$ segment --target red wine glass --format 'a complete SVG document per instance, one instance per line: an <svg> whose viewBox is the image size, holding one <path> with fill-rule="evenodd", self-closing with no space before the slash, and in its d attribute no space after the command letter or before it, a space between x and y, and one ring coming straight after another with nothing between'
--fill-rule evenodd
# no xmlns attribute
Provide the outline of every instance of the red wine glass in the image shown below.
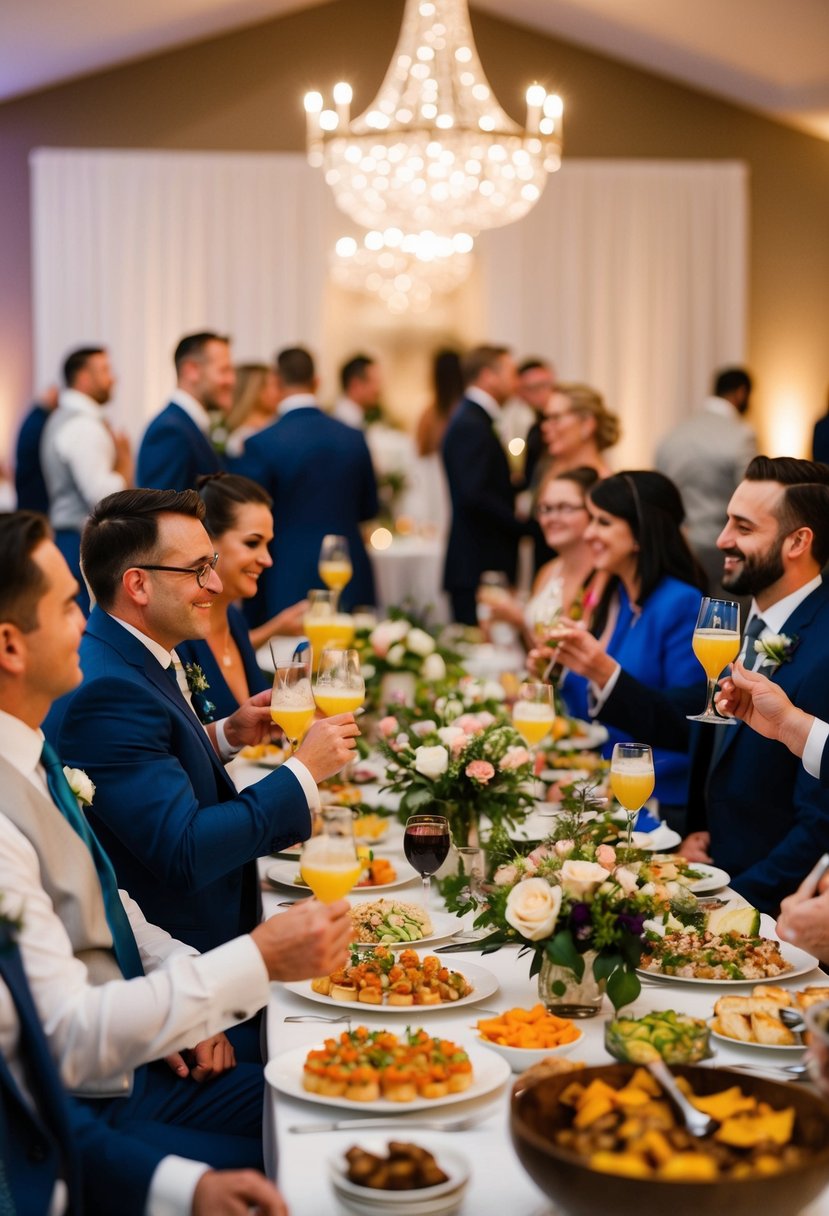
<svg viewBox="0 0 829 1216"><path fill-rule="evenodd" d="M423 883L424 901L428 907L430 888L430 878L440 867L447 857L451 841L448 818L438 815L420 814L408 817L405 827L404 836L404 850L407 860L420 875Z"/></svg>

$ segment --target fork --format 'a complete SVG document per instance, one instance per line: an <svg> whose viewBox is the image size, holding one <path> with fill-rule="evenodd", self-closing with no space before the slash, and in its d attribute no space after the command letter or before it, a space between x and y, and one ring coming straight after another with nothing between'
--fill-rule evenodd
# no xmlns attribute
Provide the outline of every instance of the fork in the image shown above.
<svg viewBox="0 0 829 1216"><path fill-rule="evenodd" d="M783 1065L739 1064L724 1064L720 1066L731 1071L743 1071L750 1074L760 1074L776 1076L782 1076L783 1080L806 1081L810 1080L809 1066L805 1063Z"/></svg>
<svg viewBox="0 0 829 1216"><path fill-rule="evenodd" d="M343 1023L347 1024L350 1030L351 1022L351 1017L347 1015L334 1016L320 1015L291 1015L283 1017L283 1022L288 1023L314 1023L318 1022L331 1024L338 1023Z"/></svg>
<svg viewBox="0 0 829 1216"><path fill-rule="evenodd" d="M294 1125L288 1127L288 1132L298 1134L347 1130L353 1132L365 1129L393 1129L398 1131L402 1128L413 1127L444 1132L457 1132L471 1129L479 1124L480 1119L476 1117L469 1117L443 1122L432 1119L423 1119L412 1117L355 1119L318 1123Z"/></svg>

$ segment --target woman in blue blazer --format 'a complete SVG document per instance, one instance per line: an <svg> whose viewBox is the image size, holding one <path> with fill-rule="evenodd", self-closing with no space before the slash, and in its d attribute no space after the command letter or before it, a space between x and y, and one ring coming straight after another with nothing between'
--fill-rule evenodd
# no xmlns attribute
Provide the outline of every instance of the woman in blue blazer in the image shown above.
<svg viewBox="0 0 829 1216"><path fill-rule="evenodd" d="M176 649L183 664L193 696L193 706L204 723L228 716L250 696L268 687L268 681L257 665L255 649L277 634L300 634L306 604L305 600L287 609L250 633L242 612L233 603L256 596L261 573L273 564L268 547L273 538L272 500L265 490L252 480L235 474L217 473L198 478L197 487L206 509L205 526L220 557L216 568L224 588L211 609L211 626L208 638L183 642Z"/></svg>
<svg viewBox="0 0 829 1216"><path fill-rule="evenodd" d="M636 471L617 474L595 484L588 496L591 521L583 537L592 551L594 568L612 576L588 632L572 630L558 648L559 661L568 669L560 690L572 714L589 717L589 683L599 702L594 715L601 718L602 692L616 674L617 664L647 686L658 690L700 682L702 671L692 651L692 639L705 578L681 531L684 509L679 491L668 478L654 471ZM688 753L655 750L656 794L663 817L678 831L684 828L689 770ZM613 729L604 754L609 755L615 742L633 738Z"/></svg>

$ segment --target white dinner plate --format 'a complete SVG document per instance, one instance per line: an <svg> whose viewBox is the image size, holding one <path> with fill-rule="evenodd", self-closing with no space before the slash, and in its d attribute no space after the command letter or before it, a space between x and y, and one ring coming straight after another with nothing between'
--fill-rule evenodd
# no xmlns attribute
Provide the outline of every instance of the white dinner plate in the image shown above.
<svg viewBox="0 0 829 1216"><path fill-rule="evenodd" d="M353 1001L336 1001L312 990L310 981L298 981L286 982L282 985L285 990L336 1011L355 1010L367 1018L395 1014L404 1014L412 1021L424 1015L456 1009L461 1006L476 1004L497 992L499 987L498 980L487 968L465 962L457 967L447 964L449 970L457 970L473 985L473 992L455 1001L442 1002L436 1005L420 1005L402 1006L385 1004L375 1005ZM414 943L412 949L420 943Z"/></svg>
<svg viewBox="0 0 829 1216"><path fill-rule="evenodd" d="M713 893L727 887L730 882L731 876L723 869L703 863L689 863L692 869L701 873L703 877L690 884L688 889L695 894Z"/></svg>
<svg viewBox="0 0 829 1216"><path fill-rule="evenodd" d="M265 876L272 885L281 889L286 889L300 896L311 894L309 888L294 882L294 878L298 874L299 868L298 863L287 859L276 861L269 866L265 872ZM383 892L404 886L412 882L417 876L413 872L401 873L403 868L396 860L394 864L398 875L397 879L389 883L367 887L355 888L353 894L358 895L372 895L378 892ZM411 871L406 862L406 870Z"/></svg>
<svg viewBox="0 0 829 1216"><path fill-rule="evenodd" d="M422 946L441 941L451 937L463 928L463 924L459 918L448 913L429 912L433 928L433 932L429 935L411 942L377 943L385 945L392 949L418 948ZM375 897L358 899L354 898L351 902L355 907L360 903L374 903ZM358 948L371 949L371 943L356 943L352 943ZM402 902L414 902L407 900Z"/></svg>
<svg viewBox="0 0 829 1216"><path fill-rule="evenodd" d="M662 823L659 827L650 832L633 831L631 839L634 847L651 852L662 852L676 848L681 842L682 838L679 833L669 828L666 824Z"/></svg>
<svg viewBox="0 0 829 1216"><path fill-rule="evenodd" d="M781 956L791 969L774 977L737 980L733 979L708 979L667 975L652 970L637 969L637 974L665 982L714 986L726 986L778 984L808 973L819 967L819 959L788 943L779 943ZM729 1038L728 1042L738 1042Z"/></svg>
<svg viewBox="0 0 829 1216"><path fill-rule="evenodd" d="M608 729L599 722L580 721L581 733L577 735L556 740L552 745L556 750L564 752L578 750L594 750L604 745L608 738Z"/></svg>
<svg viewBox="0 0 829 1216"><path fill-rule="evenodd" d="M305 1090L302 1083L302 1072L309 1050L320 1048L321 1044L312 1047L302 1046L283 1053L268 1062L265 1068L265 1079L278 1092L316 1104L341 1108L356 1112L394 1113L399 1116L417 1110L431 1110L478 1098L499 1090L511 1078L511 1070L506 1061L493 1053L461 1043L468 1053L473 1069L473 1080L471 1086L463 1092L435 1099L417 1098L405 1103L381 1099L371 1102L354 1102L342 1098L325 1096ZM360 1006L363 1011L373 1007ZM357 1135L359 1125L354 1126Z"/></svg>
<svg viewBox="0 0 829 1216"><path fill-rule="evenodd" d="M752 1052L779 1054L803 1053L806 1049L806 1044L802 1042L793 1044L763 1044L743 1041L724 1034L714 1029L712 1024L717 1020L716 1017L709 1020L709 1026L711 1037L731 1047L745 1048Z"/></svg>

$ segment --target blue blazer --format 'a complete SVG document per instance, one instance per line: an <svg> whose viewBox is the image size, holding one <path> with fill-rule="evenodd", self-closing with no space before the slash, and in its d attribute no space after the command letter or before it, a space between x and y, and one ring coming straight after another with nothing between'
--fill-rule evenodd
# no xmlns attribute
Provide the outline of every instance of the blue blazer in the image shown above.
<svg viewBox="0 0 829 1216"><path fill-rule="evenodd" d="M96 606L90 617L80 650L84 679L80 687L63 699L47 721L47 731L65 762L86 770L97 787L89 817L113 863L120 884L138 900L147 919L203 952L253 929L260 916L259 887L255 859L305 838L310 834L310 816L305 796L296 777L288 769L276 772L239 794L197 719L146 646Z"/></svg>
<svg viewBox="0 0 829 1216"><path fill-rule="evenodd" d="M125 1216L143 1216L152 1175L166 1152L113 1130L86 1105L67 1097L48 1047L21 962L19 951L5 926L0 929L0 982L5 984L14 1005L19 1027L18 1060L23 1064L35 1109L22 1095L5 1058L0 1054L0 1157L18 1216L39 1216L48 1211L55 1182L62 1175L68 1189L70 1216L103 1216L112 1211L117 1195L117 1210Z"/></svg>
<svg viewBox="0 0 829 1216"><path fill-rule="evenodd" d="M236 471L260 483L273 498L275 536L270 549L274 565L260 576L260 594L246 615L251 622L259 624L307 595L309 589L323 586L317 569L322 537L329 532L344 535L349 541L354 577L342 592L341 603L344 608L375 603L373 574L360 531L360 522L376 517L378 506L376 483L369 450L362 432L324 414L318 407L310 406L291 410L248 440Z"/></svg>
<svg viewBox="0 0 829 1216"><path fill-rule="evenodd" d="M732 875L732 886L751 903L774 916L783 897L793 892L823 852L829 851L829 789L807 773L799 760L780 743L767 740L743 724L729 727L702 726L685 722L683 714L700 712L700 694L688 688L674 688L660 696L630 678L620 679L604 706L603 719L642 732L644 739L675 744L683 734L692 742L689 806L693 827L710 831L711 856ZM790 659L769 675L801 709L826 721L829 717L829 584L825 580L786 620L782 631L796 643Z"/></svg>
<svg viewBox="0 0 829 1216"><path fill-rule="evenodd" d="M691 685L700 675L701 669L692 649L692 639L702 593L695 587L671 577L664 577L646 600L637 616L622 585L618 588L620 603L617 621L606 652L618 662L625 672L651 689L663 690L676 685ZM654 755L656 779L655 796L668 806L685 806L687 802L689 774L688 740L674 750L656 749ZM587 697L587 680L568 672L561 684L561 694L571 713L580 718L589 717ZM622 730L611 727L603 754L609 758L616 741L643 741L634 723ZM700 693L700 706L704 701L704 681ZM596 715L604 722L603 709Z"/></svg>
<svg viewBox="0 0 829 1216"><path fill-rule="evenodd" d="M475 590L484 570L500 570L506 573L511 582L515 579L519 538L528 532L528 527L517 519L514 512L514 494L507 458L488 414L482 407L468 398L463 398L452 415L444 437L442 452L451 497L452 517L445 562L443 586L448 591Z"/></svg>
<svg viewBox="0 0 829 1216"><path fill-rule="evenodd" d="M193 488L199 476L220 471L223 467L221 460L208 439L183 409L175 403L169 403L150 423L142 438L138 455L136 475L137 485L144 488L183 490Z"/></svg>
<svg viewBox="0 0 829 1216"><path fill-rule="evenodd" d="M208 643L203 639L184 641L175 648L183 664L198 664L202 669L209 685L206 695L215 708L214 720L219 720L232 714L238 707L239 703L225 680L222 669ZM269 687L269 682L258 666L244 616L237 608L230 606L228 612L230 632L240 651L250 694L253 695Z"/></svg>
<svg viewBox="0 0 829 1216"><path fill-rule="evenodd" d="M18 509L30 510L48 514L49 508L49 497L40 461L40 440L50 412L44 407L35 403L24 419L17 437L15 464L15 485Z"/></svg>

